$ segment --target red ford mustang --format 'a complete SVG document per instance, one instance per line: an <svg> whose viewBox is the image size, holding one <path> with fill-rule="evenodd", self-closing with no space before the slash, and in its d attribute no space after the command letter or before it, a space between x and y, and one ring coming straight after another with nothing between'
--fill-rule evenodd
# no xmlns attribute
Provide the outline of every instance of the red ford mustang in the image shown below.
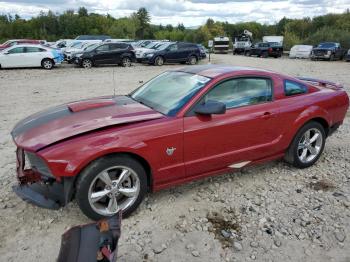
<svg viewBox="0 0 350 262"><path fill-rule="evenodd" d="M299 79L272 72L250 68L206 65L190 67L164 73L151 80L127 96L102 97L65 104L33 115L19 122L11 132L17 147L17 171L20 185L14 187L15 192L24 199L46 208L59 208L75 198L84 214L93 219L112 215L121 209L126 216L137 208L147 191L153 191L196 179L275 159L282 158L294 166L301 168L309 167L317 161L323 151L326 138L342 124L349 106L349 97L340 85L326 81L305 78Z"/></svg>

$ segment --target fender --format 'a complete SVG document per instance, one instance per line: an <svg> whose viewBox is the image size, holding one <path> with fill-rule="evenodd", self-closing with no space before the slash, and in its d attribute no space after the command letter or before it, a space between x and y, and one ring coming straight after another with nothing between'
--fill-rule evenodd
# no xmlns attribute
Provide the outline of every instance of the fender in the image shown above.
<svg viewBox="0 0 350 262"><path fill-rule="evenodd" d="M302 126L313 119L319 118L325 120L327 123L328 127L332 126L332 119L329 113L318 105L314 105L307 108L301 112L292 125L292 129L290 127L285 135L286 147L288 147L292 141L295 135Z"/></svg>

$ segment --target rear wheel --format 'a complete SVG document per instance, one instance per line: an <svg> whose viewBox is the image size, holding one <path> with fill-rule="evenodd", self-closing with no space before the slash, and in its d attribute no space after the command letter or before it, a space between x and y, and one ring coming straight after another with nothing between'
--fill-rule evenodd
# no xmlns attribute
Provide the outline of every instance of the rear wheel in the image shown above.
<svg viewBox="0 0 350 262"><path fill-rule="evenodd" d="M87 69L92 67L92 61L89 59L84 59L82 62L82 67Z"/></svg>
<svg viewBox="0 0 350 262"><path fill-rule="evenodd" d="M53 59L51 59L45 58L47 59L43 59L41 63L42 68L47 70L51 70L53 68L54 64L55 63L51 60Z"/></svg>
<svg viewBox="0 0 350 262"><path fill-rule="evenodd" d="M155 58L154 65L161 66L164 64L164 58L160 56L159 56Z"/></svg>
<svg viewBox="0 0 350 262"><path fill-rule="evenodd" d="M306 168L312 166L319 158L323 151L325 143L326 137L325 131L323 126L317 122L312 121L306 124L298 131L286 153L285 158L286 161L296 167L301 168Z"/></svg>
<svg viewBox="0 0 350 262"><path fill-rule="evenodd" d="M330 61L334 61L335 59L335 58L334 54L331 54L329 59Z"/></svg>
<svg viewBox="0 0 350 262"><path fill-rule="evenodd" d="M190 56L188 61L190 65L194 65L197 64L198 61L196 56Z"/></svg>
<svg viewBox="0 0 350 262"><path fill-rule="evenodd" d="M123 217L129 216L139 205L143 199L147 191L147 177L143 167L140 163L132 158L125 156L108 156L95 161L86 168L83 171L79 176L77 183L76 196L77 201L80 208L85 215L94 220L97 220L102 218L111 216L122 210Z"/></svg>
<svg viewBox="0 0 350 262"><path fill-rule="evenodd" d="M267 52L263 52L261 55L262 58L267 58L268 57L268 53Z"/></svg>
<svg viewBox="0 0 350 262"><path fill-rule="evenodd" d="M131 59L128 57L124 57L121 62L121 65L124 67L130 67L131 65Z"/></svg>

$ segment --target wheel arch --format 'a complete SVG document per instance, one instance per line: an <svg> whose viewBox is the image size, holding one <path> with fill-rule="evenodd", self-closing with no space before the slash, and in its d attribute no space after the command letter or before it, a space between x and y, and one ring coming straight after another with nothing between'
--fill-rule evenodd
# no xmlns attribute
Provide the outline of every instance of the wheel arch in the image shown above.
<svg viewBox="0 0 350 262"><path fill-rule="evenodd" d="M97 156L97 157L91 160L78 170L77 174L73 177L74 179L74 185L72 189L74 191L72 195L74 195L76 186L76 183L80 175L87 167L100 159L108 157L113 157L120 156L129 157L137 161L141 164L145 171L147 176L147 185L148 191L152 191L153 189L153 181L151 165L149 163L146 159L138 154L131 152L123 151L119 151L121 152L112 152Z"/></svg>

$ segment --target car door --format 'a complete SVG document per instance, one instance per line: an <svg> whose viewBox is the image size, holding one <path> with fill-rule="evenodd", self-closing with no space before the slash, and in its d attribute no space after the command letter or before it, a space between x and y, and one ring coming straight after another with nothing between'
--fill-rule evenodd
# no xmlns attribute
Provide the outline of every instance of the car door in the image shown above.
<svg viewBox="0 0 350 262"><path fill-rule="evenodd" d="M125 51L125 44L121 43L112 43L114 44L110 44L110 47L111 61L112 59L111 63L114 64L119 64L121 61L121 57L122 55Z"/></svg>
<svg viewBox="0 0 350 262"><path fill-rule="evenodd" d="M21 67L25 66L23 62L25 54L24 55L25 50L24 47L15 47L3 53L3 55L1 63L2 67Z"/></svg>
<svg viewBox="0 0 350 262"><path fill-rule="evenodd" d="M95 49L95 53L93 57L94 59L94 63L97 64L111 64L112 62L112 58L110 53L109 44L103 44Z"/></svg>
<svg viewBox="0 0 350 262"><path fill-rule="evenodd" d="M45 49L33 46L29 46L25 47L25 53L23 58L23 62L24 66L31 67L36 67L41 66L41 62L44 57L43 53L47 52L46 51Z"/></svg>
<svg viewBox="0 0 350 262"><path fill-rule="evenodd" d="M177 43L169 45L166 49L166 51L164 55L166 61L171 62L176 62L179 58L179 54L178 45L179 44L175 44Z"/></svg>
<svg viewBox="0 0 350 262"><path fill-rule="evenodd" d="M184 157L186 172L186 176L195 176L204 173L229 168L240 167L252 161L257 160L275 154L277 149L274 146L279 140L281 130L279 123L279 106L273 100L273 80L268 78L260 77L246 77L240 78L228 79L219 83L208 92L198 103L204 103L210 100L220 101L226 104L227 109L225 114L215 115L199 115L192 111L188 112L184 118Z"/></svg>

